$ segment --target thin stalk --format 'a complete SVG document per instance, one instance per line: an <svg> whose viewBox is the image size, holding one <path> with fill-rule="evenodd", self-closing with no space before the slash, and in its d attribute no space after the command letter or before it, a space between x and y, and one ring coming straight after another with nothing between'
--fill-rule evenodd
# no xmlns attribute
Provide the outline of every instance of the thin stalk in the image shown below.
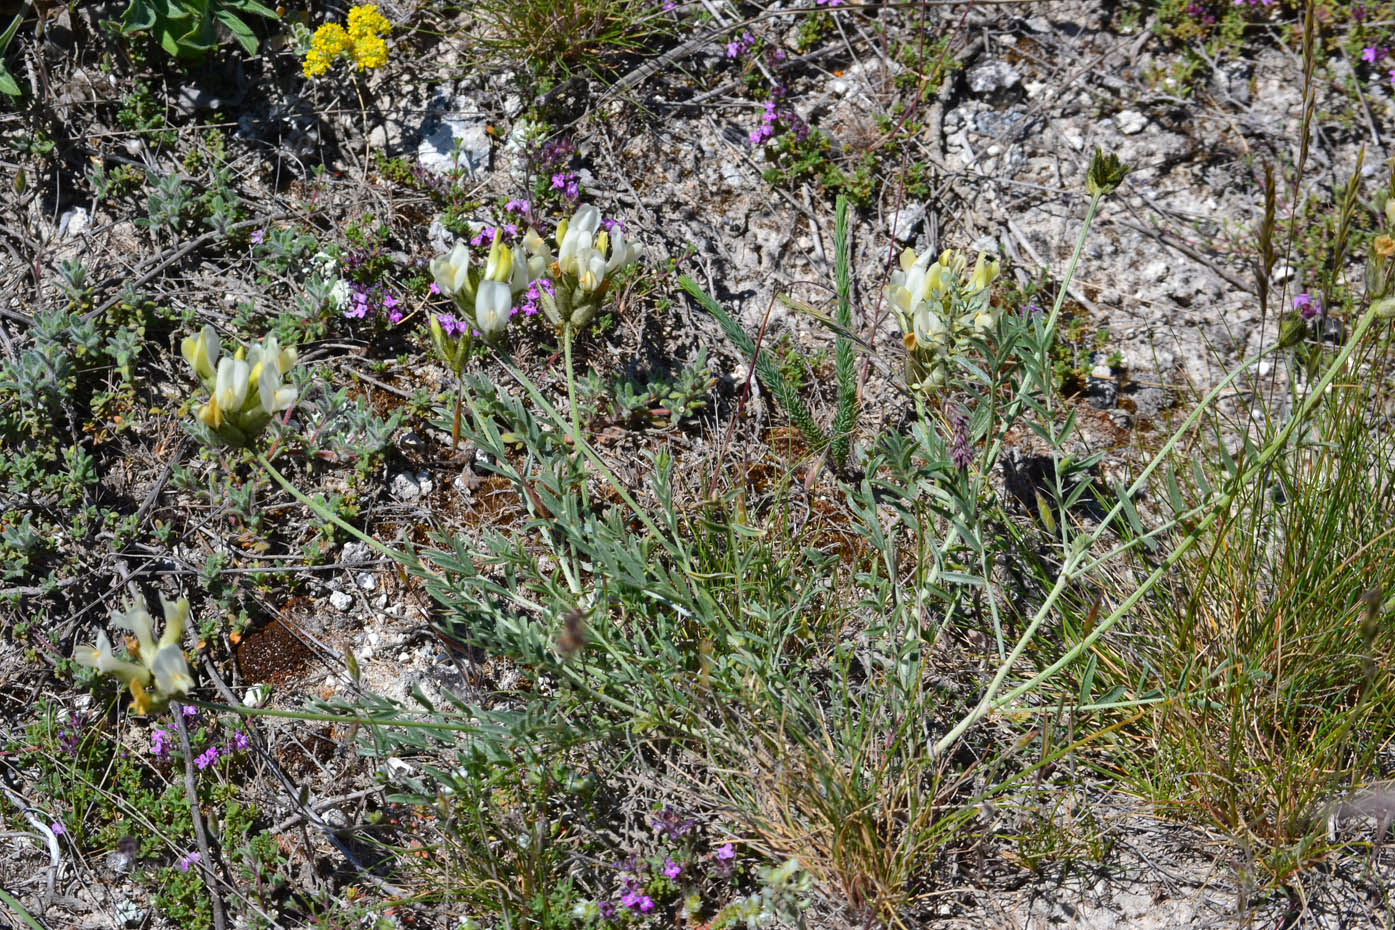
<svg viewBox="0 0 1395 930"><path fill-rule="evenodd" d="M200 866L206 888L210 896L213 920L216 930L224 930L226 923L223 901L219 888L219 879L215 867L197 793L194 772L194 759L183 713L177 707L173 715L184 756L185 774L184 785L199 853Z"/></svg>
<svg viewBox="0 0 1395 930"><path fill-rule="evenodd" d="M978 547L981 575L984 581L984 594L987 599L1000 662L1006 661L1003 632L1000 616L992 590L990 573L987 561L986 548L981 545Z"/></svg>
<svg viewBox="0 0 1395 930"><path fill-rule="evenodd" d="M947 733L930 748L931 759L939 759L973 726L995 707L997 694L1014 666L1069 585L1081 557L1079 553L1072 553L1063 566L1052 589L1027 628L1022 634L1010 655L1002 663L975 708L967 714Z"/></svg>
<svg viewBox="0 0 1395 930"><path fill-rule="evenodd" d="M563 325L564 354L567 382L568 402L572 431L575 437L580 437L579 416L577 409L572 351L573 333L573 325L569 322Z"/></svg>

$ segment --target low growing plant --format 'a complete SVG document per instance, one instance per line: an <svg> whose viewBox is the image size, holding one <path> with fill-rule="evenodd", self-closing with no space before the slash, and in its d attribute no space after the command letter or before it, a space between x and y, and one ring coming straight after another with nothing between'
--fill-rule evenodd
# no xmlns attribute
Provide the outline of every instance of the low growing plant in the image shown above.
<svg viewBox="0 0 1395 930"><path fill-rule="evenodd" d="M254 0L130 0L122 18L122 32L127 36L149 34L170 56L184 60L201 60L218 47L218 28L225 28L250 56L256 54L259 42L255 34L243 18L249 15L270 19L279 19L278 12Z"/></svg>

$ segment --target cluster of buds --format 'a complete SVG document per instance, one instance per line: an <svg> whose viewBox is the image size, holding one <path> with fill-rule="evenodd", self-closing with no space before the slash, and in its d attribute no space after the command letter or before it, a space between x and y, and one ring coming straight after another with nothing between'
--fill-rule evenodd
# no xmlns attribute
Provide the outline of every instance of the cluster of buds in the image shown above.
<svg viewBox="0 0 1395 930"><path fill-rule="evenodd" d="M293 347L281 348L275 336L270 334L260 343L247 347L239 346L232 355L221 354L220 338L210 325L205 325L199 334L184 338L181 346L182 354L210 396L196 415L219 440L230 446L245 446L264 430L273 415L290 407L298 397L297 388L283 381L298 357Z"/></svg>
<svg viewBox="0 0 1395 930"><path fill-rule="evenodd" d="M1000 264L980 253L972 271L966 275L967 259L953 250L946 250L936 260L928 250L919 256L909 247L900 257L900 269L892 273L887 293L902 332L907 351L906 380L911 389L930 391L943 389L946 383L949 357L970 337L983 337L997 328L998 310L991 304L989 286L1000 273Z"/></svg>
<svg viewBox="0 0 1395 930"><path fill-rule="evenodd" d="M514 310L514 299L528 291L555 325L577 328L593 317L606 291L608 274L635 261L640 251L617 228L610 232L601 229L600 210L590 205L579 208L570 220L563 220L556 230L556 257L536 229L529 228L517 249L503 243L502 231L496 231L486 265L471 267L469 246L458 241L452 251L428 263L438 291L454 300L459 316L436 316L431 323L432 338L440 355L458 374L463 368L475 335L492 344L502 338Z"/></svg>
<svg viewBox="0 0 1395 930"><path fill-rule="evenodd" d="M153 637L151 615L144 607L127 602L125 612L112 612L113 624L134 633L134 639L127 639L126 648L134 661L117 658L105 631L98 631L96 646L86 645L76 647L73 657L79 664L96 669L125 683L131 692L137 712L143 715L164 708L173 697L186 694L194 683L180 644L189 610L187 598L172 604L161 596L165 619L165 628L158 642Z"/></svg>

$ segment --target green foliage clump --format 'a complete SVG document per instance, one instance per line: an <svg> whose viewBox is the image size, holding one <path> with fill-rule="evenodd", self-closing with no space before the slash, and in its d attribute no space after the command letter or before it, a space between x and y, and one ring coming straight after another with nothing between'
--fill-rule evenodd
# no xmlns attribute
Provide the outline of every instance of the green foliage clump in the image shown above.
<svg viewBox="0 0 1395 930"><path fill-rule="evenodd" d="M254 0L130 0L122 18L122 33L127 36L148 34L172 57L182 60L195 61L203 59L218 47L220 26L228 31L249 56L256 54L259 42L251 27L243 19L249 15L270 19L280 19L276 11Z"/></svg>

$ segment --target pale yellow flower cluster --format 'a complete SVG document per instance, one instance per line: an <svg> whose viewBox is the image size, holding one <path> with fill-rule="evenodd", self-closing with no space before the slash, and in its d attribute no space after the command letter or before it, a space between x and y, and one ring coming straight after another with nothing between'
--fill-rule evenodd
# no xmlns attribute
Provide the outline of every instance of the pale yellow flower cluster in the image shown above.
<svg viewBox="0 0 1395 930"><path fill-rule="evenodd" d="M560 222L555 235L559 250L555 262L547 247L534 230L524 243L551 268L553 291L541 294L542 310L555 325L580 328L595 314L605 293L612 273L636 261L641 253L635 245L627 240L618 224L609 231L602 229L601 215L594 206L586 205L578 209L570 220Z"/></svg>
<svg viewBox="0 0 1395 930"><path fill-rule="evenodd" d="M192 686L193 680L180 644L189 611L187 598L172 604L161 596L161 601L165 617L165 628L158 642L153 637L151 616L144 606L128 603L124 612L112 612L113 624L133 632L134 640L128 641L128 650L135 662L117 658L105 631L98 631L96 645L77 646L72 657L79 663L126 683L132 695L136 711L142 715L163 708L172 697L186 694Z"/></svg>
<svg viewBox="0 0 1395 930"><path fill-rule="evenodd" d="M967 258L951 249L944 251L937 259L928 251L918 256L909 248L900 257L900 269L892 273L887 293L903 335L908 354L907 381L910 387L923 390L940 390L946 385L947 357L971 336L986 336L997 326L998 311L990 302L989 286L1000 272L1000 264L980 253L971 273L966 275Z"/></svg>
<svg viewBox="0 0 1395 930"><path fill-rule="evenodd" d="M326 73L340 56L347 56L360 71L381 66L387 62L387 46L382 36L390 31L391 26L387 19L379 13L376 5L367 4L351 7L347 20L347 28L336 23L327 23L317 28L303 63L303 72L306 77L314 77Z"/></svg>
<svg viewBox="0 0 1395 930"><path fill-rule="evenodd" d="M298 397L297 387L286 382L285 377L298 358L294 347L281 348L274 335L268 335L262 343L247 348L239 346L232 354L224 354L216 331L206 324L198 335L184 338L181 347L183 356L210 396L197 412L198 417L222 442L232 446L244 446L262 432L274 415L289 408Z"/></svg>
<svg viewBox="0 0 1395 930"><path fill-rule="evenodd" d="M617 223L606 232L599 209L587 204L559 223L555 235L558 251L556 257L536 229L529 228L517 247L504 245L497 230L486 265L471 267L469 247L458 241L452 251L431 260L429 267L439 292L453 300L461 312L459 318L437 316L431 322L433 339L443 358L459 373L468 355L474 332L488 342L497 342L504 334L514 311L513 300L526 291L553 324L577 329L588 321L599 307L614 272L636 261L641 253L634 243L628 241Z"/></svg>

